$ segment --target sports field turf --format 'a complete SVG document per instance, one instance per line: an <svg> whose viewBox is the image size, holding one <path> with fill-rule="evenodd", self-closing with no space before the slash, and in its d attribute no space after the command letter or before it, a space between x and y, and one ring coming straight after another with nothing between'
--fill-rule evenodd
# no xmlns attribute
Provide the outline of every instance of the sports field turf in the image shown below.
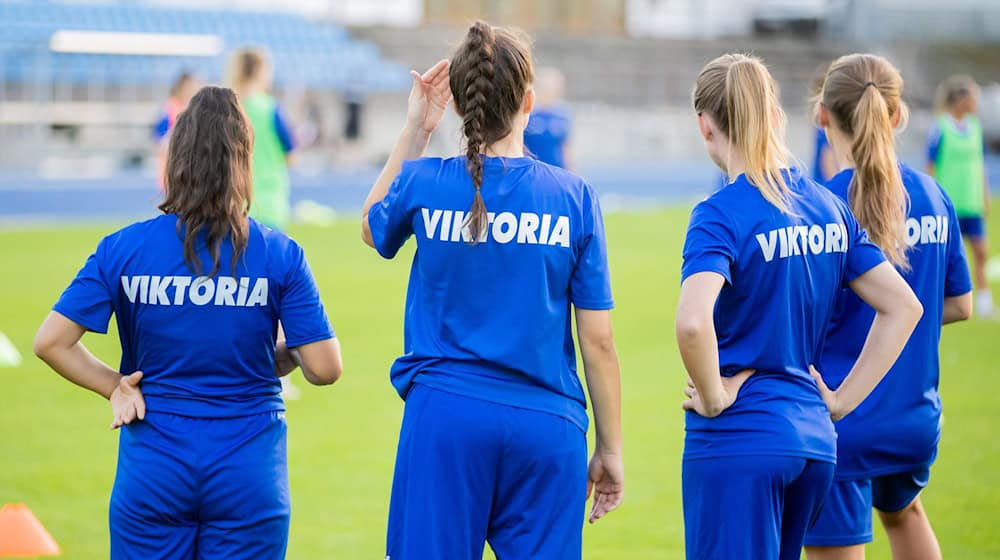
<svg viewBox="0 0 1000 560"><path fill-rule="evenodd" d="M388 366L401 349L403 305L410 253L388 263L360 243L357 223L349 220L329 228L298 227L292 232L305 248L344 351L347 372L334 387L311 388L296 374L304 396L288 406L290 473L294 507L288 557L295 559L375 559L384 555L384 533L395 442L403 405L387 381ZM25 356L19 369L0 369L0 502L26 501L63 547L65 559L107 558L107 502L114 475L117 434L108 430L110 407L100 398L67 383L29 354L36 326L102 235L112 230L108 227L0 231L0 328ZM681 403L684 378L673 335L681 245L687 217L686 208L647 214L612 214L607 217L613 283L617 302L614 318L623 371L626 468L626 497L623 508L585 531L585 558L634 560L683 558L683 531L680 501L680 461L683 438ZM924 499L948 559L1000 559L1000 449L995 440L1000 418L1000 324L974 321L946 328L942 351L942 384L946 413L941 453ZM84 343L110 363L117 364L117 337L88 335ZM888 558L887 542L879 530L868 558ZM992 218L993 248L1000 248L1000 218Z"/></svg>

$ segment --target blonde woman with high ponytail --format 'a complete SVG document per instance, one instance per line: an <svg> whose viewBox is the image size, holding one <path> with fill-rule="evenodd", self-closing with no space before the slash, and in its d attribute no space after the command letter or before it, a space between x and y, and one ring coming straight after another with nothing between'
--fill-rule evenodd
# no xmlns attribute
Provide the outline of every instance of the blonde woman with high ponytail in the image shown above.
<svg viewBox="0 0 1000 560"><path fill-rule="evenodd" d="M694 84L693 105L708 154L731 182L693 209L683 251L682 284L676 322L677 343L688 374L686 436L683 464L683 494L687 557L693 559L743 558L798 559L808 525L818 512L833 479L836 447L833 422L853 411L875 387L897 357L921 314L920 304L904 281L870 240L842 201L792 168L784 139L784 119L776 84L761 59L733 53L719 57L704 67ZM811 367L819 358L818 352L839 291L847 285L878 311L867 342L851 372L835 392L818 383Z"/></svg>
<svg viewBox="0 0 1000 560"><path fill-rule="evenodd" d="M854 53L834 61L826 76L816 112L820 125L825 128L840 172L829 180L827 188L850 205L860 224L898 269L923 306L924 316L887 376L858 410L837 424L838 456L835 480L819 518L806 537L809 560L848 560L864 558L864 545L872 539L872 508L878 509L896 559L940 559L941 551L918 497L927 482L940 435L941 404L938 392L940 325L969 318L972 305L972 289L955 209L941 187L929 176L897 161L893 134L906 123L907 109L902 99L903 80L893 64L880 56ZM843 292L837 305L839 312L828 330L819 366L822 386L838 387L857 359L877 313L855 294Z"/></svg>
<svg viewBox="0 0 1000 560"><path fill-rule="evenodd" d="M619 506L624 493L619 368L610 323L612 301L603 221L596 193L581 177L526 156L522 138L535 102L530 42L518 32L479 21L472 25L450 60L443 60L421 75L414 72L406 122L393 151L363 205L362 240L390 260L412 236L416 247L411 269L404 323L404 351L389 371L392 384L405 402L389 508L386 559L480 560L487 541L498 558L580 560L586 499L594 497L588 518L592 524ZM444 158L421 157L431 136L452 101L461 125L464 148L459 156ZM596 432L594 450L588 465L586 395L577 373L575 342L579 343ZM570 327L575 317L576 341Z"/></svg>

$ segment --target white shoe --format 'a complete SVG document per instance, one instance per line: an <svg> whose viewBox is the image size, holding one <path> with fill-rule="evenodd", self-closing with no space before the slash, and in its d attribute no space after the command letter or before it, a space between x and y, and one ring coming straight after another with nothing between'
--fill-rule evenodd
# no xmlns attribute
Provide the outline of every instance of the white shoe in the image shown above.
<svg viewBox="0 0 1000 560"><path fill-rule="evenodd" d="M978 290L975 295L975 306L976 314L979 318L988 319L992 317L993 313L993 301L991 292L988 290Z"/></svg>
<svg viewBox="0 0 1000 560"><path fill-rule="evenodd" d="M301 396L301 390L291 382L290 376L285 376L280 378L282 387L281 396L286 400L298 400Z"/></svg>

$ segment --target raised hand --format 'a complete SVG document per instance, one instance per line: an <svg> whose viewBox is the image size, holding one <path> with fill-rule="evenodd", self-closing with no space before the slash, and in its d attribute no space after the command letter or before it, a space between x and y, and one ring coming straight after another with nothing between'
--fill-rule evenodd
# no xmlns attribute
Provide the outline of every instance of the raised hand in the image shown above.
<svg viewBox="0 0 1000 560"><path fill-rule="evenodd" d="M123 376L110 398L114 419L110 428L115 429L130 423L134 420L143 420L145 415L145 403L139 384L143 376L141 370L129 375Z"/></svg>
<svg viewBox="0 0 1000 560"><path fill-rule="evenodd" d="M425 133L430 134L435 130L452 98L449 82L449 60L442 59L421 75L414 71L410 71L413 82L412 88L408 99L407 118L408 124Z"/></svg>

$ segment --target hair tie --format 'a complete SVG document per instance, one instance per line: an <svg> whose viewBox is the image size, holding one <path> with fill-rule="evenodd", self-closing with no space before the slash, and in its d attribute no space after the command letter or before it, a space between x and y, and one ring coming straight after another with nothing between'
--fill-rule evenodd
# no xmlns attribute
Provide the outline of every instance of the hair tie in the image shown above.
<svg viewBox="0 0 1000 560"><path fill-rule="evenodd" d="M877 89L878 89L878 85L874 82L873 81L869 81L864 85L863 89L865 89L869 87L874 87Z"/></svg>

